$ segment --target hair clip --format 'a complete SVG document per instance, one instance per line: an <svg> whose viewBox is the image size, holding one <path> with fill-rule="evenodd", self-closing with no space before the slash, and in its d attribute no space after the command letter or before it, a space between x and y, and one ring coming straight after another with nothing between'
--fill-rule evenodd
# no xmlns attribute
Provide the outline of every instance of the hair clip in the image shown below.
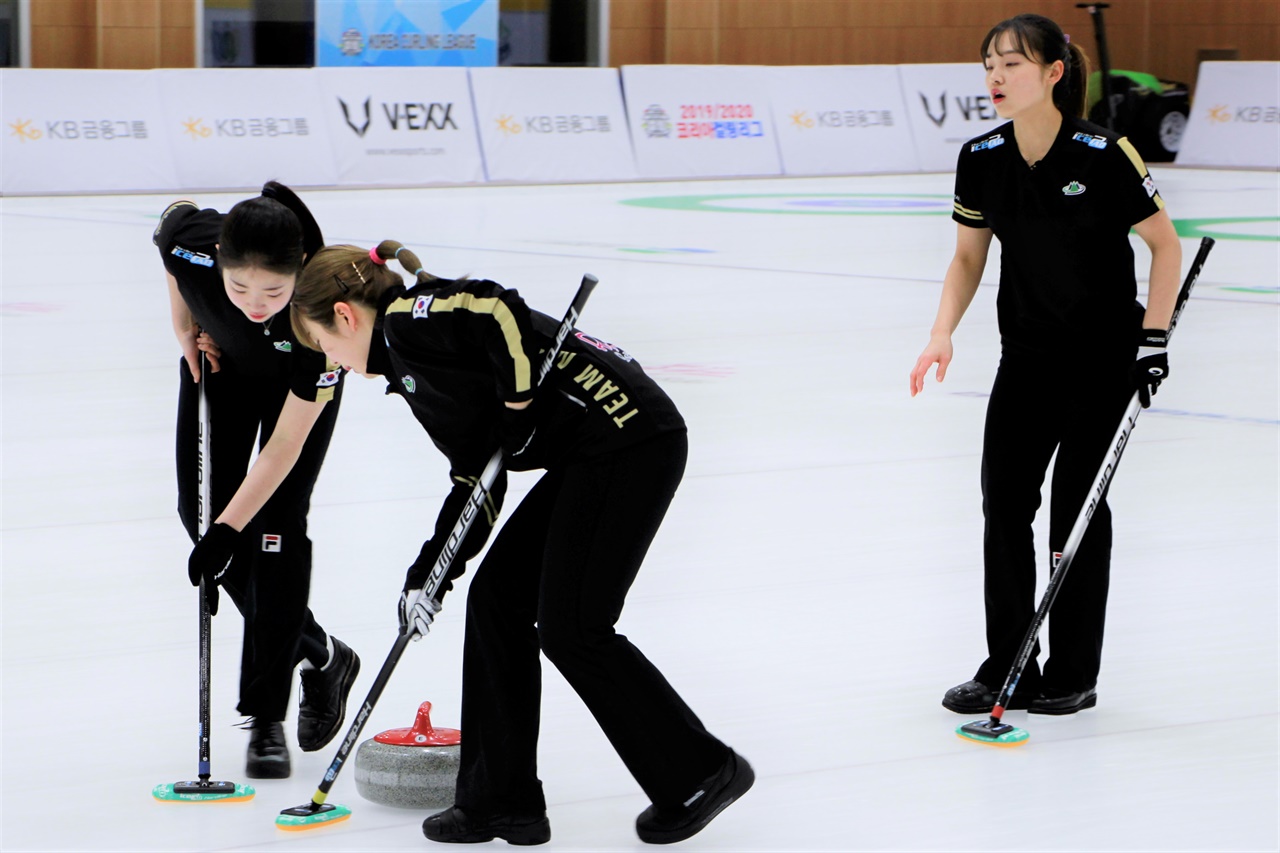
<svg viewBox="0 0 1280 853"><path fill-rule="evenodd" d="M356 272L361 281L362 285L368 284L365 278L354 261L350 263Z"/></svg>
<svg viewBox="0 0 1280 853"><path fill-rule="evenodd" d="M377 251L377 246L370 248L369 254L371 259L375 265L383 266L387 262L382 258L381 258Z"/></svg>
<svg viewBox="0 0 1280 853"><path fill-rule="evenodd" d="M1066 43L1070 44L1070 35L1065 33L1064 34L1064 38Z"/></svg>
<svg viewBox="0 0 1280 853"><path fill-rule="evenodd" d="M345 295L349 294L350 290L349 286L336 274L333 277L341 293Z"/></svg>

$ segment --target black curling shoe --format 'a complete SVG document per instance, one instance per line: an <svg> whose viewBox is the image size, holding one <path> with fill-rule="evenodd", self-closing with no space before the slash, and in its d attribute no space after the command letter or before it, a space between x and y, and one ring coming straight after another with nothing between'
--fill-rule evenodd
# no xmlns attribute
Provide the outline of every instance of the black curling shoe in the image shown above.
<svg viewBox="0 0 1280 853"><path fill-rule="evenodd" d="M752 787L755 777L752 768L744 758L731 752L729 759L718 772L705 780L694 795L682 804L672 807L652 805L639 815L636 822L636 833L642 841L652 844L669 844L685 840L701 831L721 812Z"/></svg>
<svg viewBox="0 0 1280 853"><path fill-rule="evenodd" d="M246 765L246 774L249 778L260 779L279 779L288 778L291 773L291 763L281 722L264 721L254 718L249 723L250 739L248 747Z"/></svg>
<svg viewBox="0 0 1280 853"><path fill-rule="evenodd" d="M299 703L299 714L297 731L299 747L306 752L319 750L329 743L338 732L344 720L348 694L359 672L361 662L353 649L334 637L332 659L324 669L309 668L302 670Z"/></svg>
<svg viewBox="0 0 1280 853"><path fill-rule="evenodd" d="M941 704L945 708L956 713L966 715L991 714L998 693L977 680L971 680L946 691ZM1006 710L1027 710L1030 704L1021 694L1015 693Z"/></svg>
<svg viewBox="0 0 1280 853"><path fill-rule="evenodd" d="M1089 688L1077 692L1054 688L1045 688L1030 704L1029 713L1044 715L1070 715L1084 709L1095 707L1097 703L1096 688Z"/></svg>
<svg viewBox="0 0 1280 853"><path fill-rule="evenodd" d="M423 824L423 833L428 840L445 843L483 843L499 838L513 845L529 846L547 843L551 838L550 825L545 813L521 815L494 815L483 818L472 818L455 805L426 819Z"/></svg>

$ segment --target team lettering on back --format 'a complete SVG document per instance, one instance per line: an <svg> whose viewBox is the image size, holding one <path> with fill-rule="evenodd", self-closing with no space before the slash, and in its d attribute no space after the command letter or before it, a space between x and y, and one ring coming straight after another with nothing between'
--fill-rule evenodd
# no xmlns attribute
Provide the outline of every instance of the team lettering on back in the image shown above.
<svg viewBox="0 0 1280 853"><path fill-rule="evenodd" d="M574 381L582 386L584 390L593 392L594 401L601 403L603 411L610 416L618 428L624 428L626 422L639 411L637 407L632 407L622 415L615 414L625 408L630 401L628 396L620 391L619 387L611 382L590 362L585 362L580 372L574 377ZM556 369L566 370L578 354L571 352L565 352L560 354Z"/></svg>

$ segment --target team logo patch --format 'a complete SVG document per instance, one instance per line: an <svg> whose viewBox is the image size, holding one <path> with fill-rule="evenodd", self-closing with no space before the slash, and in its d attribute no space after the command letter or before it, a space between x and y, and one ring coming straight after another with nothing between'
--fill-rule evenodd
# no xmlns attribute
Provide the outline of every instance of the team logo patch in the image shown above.
<svg viewBox="0 0 1280 853"><path fill-rule="evenodd" d="M276 350L285 353L291 353L292 349L291 342L286 340L284 341L275 342L273 345Z"/></svg>
<svg viewBox="0 0 1280 853"><path fill-rule="evenodd" d="M277 553L281 551L282 537L276 534L264 534L262 538L262 552Z"/></svg>
<svg viewBox="0 0 1280 853"><path fill-rule="evenodd" d="M403 385L408 393L414 393L416 386L415 381L411 375L405 375L401 380Z"/></svg>
<svg viewBox="0 0 1280 853"><path fill-rule="evenodd" d="M1154 197L1157 191L1153 180L1151 176L1147 175L1143 180L1142 184L1149 198Z"/></svg>
<svg viewBox="0 0 1280 853"><path fill-rule="evenodd" d="M1106 148L1108 140L1104 137L1085 133L1077 133L1072 136L1073 141L1077 141L1087 144L1089 147L1101 150Z"/></svg>
<svg viewBox="0 0 1280 853"><path fill-rule="evenodd" d="M325 372L321 375L317 383L317 387L322 388L330 387L335 385L340 381L341 373L339 369Z"/></svg>
<svg viewBox="0 0 1280 853"><path fill-rule="evenodd" d="M616 345L593 337L581 332L575 332L575 336L584 343L604 352L612 353L624 361L631 362L634 358Z"/></svg>
<svg viewBox="0 0 1280 853"><path fill-rule="evenodd" d="M195 265L210 267L214 267L214 261L212 257L204 253L194 252L181 246L175 245L171 251L171 254L184 259Z"/></svg>
<svg viewBox="0 0 1280 853"><path fill-rule="evenodd" d="M416 319L429 317L429 309L434 297L431 295L423 295L416 298L412 313L412 317Z"/></svg>
<svg viewBox="0 0 1280 853"><path fill-rule="evenodd" d="M1004 144L1005 141L1000 133L982 140L972 145L970 149L971 153L983 150L993 149Z"/></svg>
<svg viewBox="0 0 1280 853"><path fill-rule="evenodd" d="M1086 191L1085 185L1073 179L1068 185L1062 188L1063 194L1067 196L1076 196L1082 194Z"/></svg>

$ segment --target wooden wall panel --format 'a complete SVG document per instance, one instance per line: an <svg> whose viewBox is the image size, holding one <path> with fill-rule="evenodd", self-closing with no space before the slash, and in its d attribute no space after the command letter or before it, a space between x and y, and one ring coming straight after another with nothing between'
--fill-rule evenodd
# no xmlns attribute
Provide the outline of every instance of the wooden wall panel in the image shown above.
<svg viewBox="0 0 1280 853"><path fill-rule="evenodd" d="M189 68L195 66L195 32L194 27L161 27L160 32L159 55L158 66L166 68Z"/></svg>
<svg viewBox="0 0 1280 853"><path fill-rule="evenodd" d="M1027 11L1053 18L1087 52L1095 69L1101 64L1092 19L1085 10L1075 8L1076 0L611 0L611 60L614 64L696 62L735 64L887 64L978 61L980 41L996 22ZM1241 60L1280 60L1280 4L1274 0L1114 0L1104 14L1111 67L1141 71L1194 86L1199 51L1213 48L1236 49Z"/></svg>
<svg viewBox="0 0 1280 853"><path fill-rule="evenodd" d="M99 48L100 52L100 60L99 67L107 69L147 69L157 67L159 63L159 54L160 28L128 27L103 27L100 32Z"/></svg>
<svg viewBox="0 0 1280 853"><path fill-rule="evenodd" d="M36 0L30 4L30 16L33 29L46 26L94 26L96 19L96 0Z"/></svg>
<svg viewBox="0 0 1280 853"><path fill-rule="evenodd" d="M160 8L161 0L98 0L99 22L105 28L123 27L156 29L160 27L161 12ZM182 3L184 0L167 0L171 3Z"/></svg>
<svg viewBox="0 0 1280 853"><path fill-rule="evenodd" d="M31 37L31 66L37 68L98 68L97 35L93 26L60 26L44 25L36 27L33 23Z"/></svg>

